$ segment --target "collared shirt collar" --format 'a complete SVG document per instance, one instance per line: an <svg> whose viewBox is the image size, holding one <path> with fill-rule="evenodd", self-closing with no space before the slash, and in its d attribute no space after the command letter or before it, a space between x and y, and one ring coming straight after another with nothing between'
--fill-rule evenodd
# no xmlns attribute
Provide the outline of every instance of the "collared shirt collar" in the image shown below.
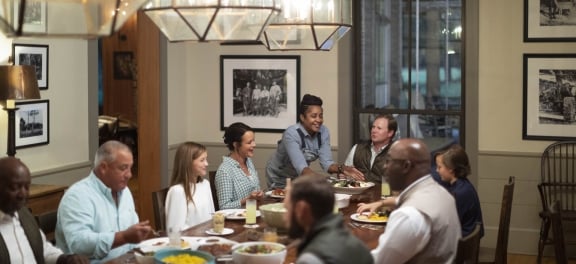
<svg viewBox="0 0 576 264"><path fill-rule="evenodd" d="M376 151L375 152L378 154L382 152L389 144L386 144L384 145ZM374 146L373 141L371 144L371 150L374 151Z"/></svg>
<svg viewBox="0 0 576 264"><path fill-rule="evenodd" d="M429 175L424 176L419 179L415 181L403 190L400 194L396 200L396 204L398 204L398 201L401 201L406 194L407 193L415 186L421 182L431 177L431 174L427 174Z"/></svg>
<svg viewBox="0 0 576 264"><path fill-rule="evenodd" d="M17 221L19 218L18 212L15 212L13 217L10 215L1 210L0 211L0 222L11 221L15 218Z"/></svg>
<svg viewBox="0 0 576 264"><path fill-rule="evenodd" d="M111 188L110 188L104 184L100 178L93 172L92 170L89 176L90 181L92 181L97 188L99 192L100 192L106 196L107 197L111 197L112 199L112 192ZM118 199L120 199L120 197L124 190L118 192Z"/></svg>

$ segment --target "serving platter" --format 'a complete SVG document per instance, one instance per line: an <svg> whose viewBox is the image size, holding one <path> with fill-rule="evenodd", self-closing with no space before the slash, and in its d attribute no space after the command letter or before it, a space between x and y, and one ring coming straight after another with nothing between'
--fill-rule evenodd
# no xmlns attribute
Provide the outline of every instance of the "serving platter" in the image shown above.
<svg viewBox="0 0 576 264"><path fill-rule="evenodd" d="M146 253L155 252L159 250L169 248L174 248L169 245L169 237L159 237L150 239L140 242L137 246L142 252ZM190 249L194 250L198 248L197 237L190 237L184 236L180 238L181 243L180 245L180 249Z"/></svg>
<svg viewBox="0 0 576 264"><path fill-rule="evenodd" d="M231 220L245 220L246 218L246 210L244 209L224 209L217 212L220 213L224 214L226 219ZM258 210L256 210L256 217L260 217L261 215L260 211Z"/></svg>
<svg viewBox="0 0 576 264"><path fill-rule="evenodd" d="M350 218L355 221L366 223L387 223L388 220L388 216L383 217L379 217L379 219L371 219L369 218L372 213L366 212L360 214L356 213L351 215Z"/></svg>
<svg viewBox="0 0 576 264"><path fill-rule="evenodd" d="M272 191L267 191L265 194L268 196L272 198L280 199L284 199L285 197L285 195L281 195L275 194L275 192L271 190Z"/></svg>
<svg viewBox="0 0 576 264"><path fill-rule="evenodd" d="M336 193L351 194L349 195L359 194L372 187L375 186L375 183L371 182L364 182L365 186L361 187L341 187L333 186L334 189Z"/></svg>

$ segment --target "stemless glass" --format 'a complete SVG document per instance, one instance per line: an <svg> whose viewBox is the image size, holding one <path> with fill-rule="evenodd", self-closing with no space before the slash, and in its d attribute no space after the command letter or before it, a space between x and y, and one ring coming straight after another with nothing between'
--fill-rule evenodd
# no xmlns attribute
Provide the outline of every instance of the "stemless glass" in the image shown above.
<svg viewBox="0 0 576 264"><path fill-rule="evenodd" d="M381 179L381 197L384 198L389 197L391 194L390 186L388 182L386 180L384 176L382 176Z"/></svg>
<svg viewBox="0 0 576 264"><path fill-rule="evenodd" d="M246 202L246 210L245 227L250 228L255 228L259 226L256 223L256 215L257 201L254 199L248 199Z"/></svg>

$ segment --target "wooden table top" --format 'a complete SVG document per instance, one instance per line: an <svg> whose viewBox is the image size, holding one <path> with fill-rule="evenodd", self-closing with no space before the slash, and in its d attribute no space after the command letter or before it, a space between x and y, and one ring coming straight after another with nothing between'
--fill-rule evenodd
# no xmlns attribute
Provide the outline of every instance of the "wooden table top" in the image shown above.
<svg viewBox="0 0 576 264"><path fill-rule="evenodd" d="M386 225L373 225L371 229L362 227L353 226L350 216L356 212L357 204L361 202L368 202L375 201L380 198L380 188L376 186L365 191L364 193L352 196L350 202L349 206L339 210L343 215L345 224L352 233L367 245L368 249L374 249L378 244L378 238L384 231ZM225 227L233 229L234 233L221 237L239 242L253 241L258 239L266 225L261 216L256 219L259 227L255 229L244 228L244 220L226 220ZM288 238L285 234L279 233L279 243L287 244L288 252L284 263L293 263L296 259L298 240L294 241ZM205 231L211 229L212 225L211 221L207 221L183 231L183 236L205 237L208 236ZM132 253L128 253L111 261L107 262L111 264L120 263L137 263ZM270 198L266 198L261 201L261 204L276 203L282 201Z"/></svg>

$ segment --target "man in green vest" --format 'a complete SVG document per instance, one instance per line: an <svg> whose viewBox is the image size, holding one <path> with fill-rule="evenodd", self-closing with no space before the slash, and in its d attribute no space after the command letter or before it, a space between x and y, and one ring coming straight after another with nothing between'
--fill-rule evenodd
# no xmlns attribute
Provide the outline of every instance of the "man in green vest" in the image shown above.
<svg viewBox="0 0 576 264"><path fill-rule="evenodd" d="M354 145L349 153L345 162L345 166L351 166L362 172L366 180L380 184L384 175L383 167L386 153L387 153L396 134L397 128L398 127L397 122L392 115L380 115L375 118L372 124L370 136L371 141Z"/></svg>
<svg viewBox="0 0 576 264"><path fill-rule="evenodd" d="M29 192L29 187L31 183L31 176L28 167L18 159L11 157L5 157L0 159L0 263L23 263L32 264L36 263L41 264L45 263L49 264L78 263L89 263L88 258L80 255L65 255L62 251L46 241L45 235L40 230L34 218L26 206L26 202Z"/></svg>
<svg viewBox="0 0 576 264"><path fill-rule="evenodd" d="M335 198L332 185L327 181L325 176L314 173L296 178L291 184L288 180L284 205L287 210L285 217L288 227L288 235L292 238L301 238L301 242L298 247L298 257L296 263L321 263L344 264L352 263L363 264L370 264L375 263L368 248L344 226L342 215L333 213Z"/></svg>

